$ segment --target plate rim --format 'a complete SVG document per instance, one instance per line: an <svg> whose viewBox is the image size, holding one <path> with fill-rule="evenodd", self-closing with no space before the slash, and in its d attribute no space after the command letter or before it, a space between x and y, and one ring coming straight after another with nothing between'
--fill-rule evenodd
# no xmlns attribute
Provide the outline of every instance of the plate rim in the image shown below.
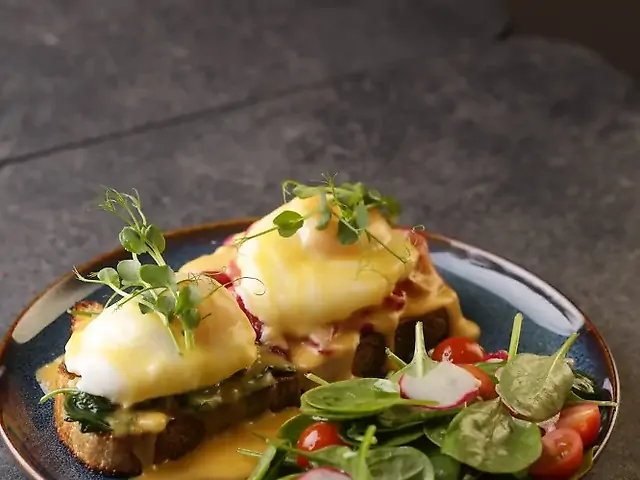
<svg viewBox="0 0 640 480"><path fill-rule="evenodd" d="M550 287L572 304L584 319L585 326L594 337L604 352L608 370L612 379L613 399L617 404L611 415L609 427L594 454L593 463L597 462L614 431L618 418L620 407L621 393L619 371L612 351L600 331L587 314L568 296L554 285L540 277L533 271L506 257L438 233L425 230L427 238L465 249L472 249L477 252L494 257L520 268L532 275L538 280ZM234 228L243 229L256 221L261 217L241 217L227 220L208 222L175 229L163 233L167 240L174 239L203 232ZM15 318L5 333L0 343L0 378L4 373L4 359L7 347L15 329L23 318L41 298L57 286L75 277L74 271L70 271L60 276L50 283L31 299ZM6 448L16 462L32 480L51 480L42 476L13 443L10 437L4 419L4 414L0 403L0 436ZM125 251L122 247L118 247L96 256L77 267L78 271L84 273L92 270L95 265L106 262L110 258L124 255Z"/></svg>

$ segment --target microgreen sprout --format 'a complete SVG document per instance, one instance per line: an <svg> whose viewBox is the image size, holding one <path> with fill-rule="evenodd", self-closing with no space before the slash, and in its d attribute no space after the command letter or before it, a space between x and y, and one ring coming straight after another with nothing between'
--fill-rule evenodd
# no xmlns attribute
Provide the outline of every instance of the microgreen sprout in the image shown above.
<svg viewBox="0 0 640 480"><path fill-rule="evenodd" d="M395 198L381 195L377 190L367 188L361 183L344 183L337 185L333 176L324 175L324 181L318 185L306 185L293 180L288 180L282 183L283 200L285 204L292 196L303 199L319 196L319 204L317 208L306 216L291 210L284 210L273 219L273 227L250 236L240 237L235 244L241 244L251 239L276 231L283 237L291 237L300 229L309 218L318 215L318 220L316 226L316 230L326 230L334 217L338 220L337 238L341 245L351 245L356 243L363 234L369 240L377 243L403 263L408 260L392 250L369 230L371 221L370 210L377 210L389 223L394 223L400 214L401 206Z"/></svg>
<svg viewBox="0 0 640 480"><path fill-rule="evenodd" d="M165 261L162 255L166 247L166 241L160 229L155 225L148 222L142 210L139 194L134 189L134 195L121 193L111 188L106 188L103 202L99 205L101 209L114 214L124 221L126 225L119 234L120 243L125 250L130 253L132 258L120 261L116 268L106 267L85 277L78 270L74 269L77 278L83 282L99 284L109 287L114 293L107 303L109 306L114 300L117 307L135 299L142 314L154 312L161 316L178 350L182 350L171 325L175 321L180 322L185 349L193 348L195 341L195 331L203 318L197 307L204 299L227 285L220 285L208 276L190 275L186 280L178 280L176 273ZM205 296L197 284L202 281L209 281L213 287ZM156 263L142 264L138 257L145 253Z"/></svg>

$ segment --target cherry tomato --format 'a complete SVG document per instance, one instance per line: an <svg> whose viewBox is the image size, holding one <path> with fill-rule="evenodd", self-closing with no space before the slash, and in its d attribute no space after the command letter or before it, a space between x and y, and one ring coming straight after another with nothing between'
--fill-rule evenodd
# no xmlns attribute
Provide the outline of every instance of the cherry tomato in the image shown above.
<svg viewBox="0 0 640 480"><path fill-rule="evenodd" d="M484 400L488 400L497 398L497 394L495 389L495 385L491 377L486 373L482 370L476 366L471 364L463 364L459 366L466 370L473 375L476 379L481 382L478 395Z"/></svg>
<svg viewBox="0 0 640 480"><path fill-rule="evenodd" d="M338 428L335 424L327 422L316 422L305 429L301 434L297 443L297 449L304 451L311 452L321 449L328 446L341 445L346 445L340 437ZM298 455L297 462L301 467L305 468L309 466L309 462L307 458Z"/></svg>
<svg viewBox="0 0 640 480"><path fill-rule="evenodd" d="M481 362L485 358L485 353L482 347L477 343L467 338L461 337L451 337L444 340L439 344L435 348L432 355L433 360L440 361L448 361L457 364L469 364Z"/></svg>
<svg viewBox="0 0 640 480"><path fill-rule="evenodd" d="M581 437L583 444L587 447L593 445L597 438L601 424L601 416L598 406L593 404L587 403L569 407L561 411L560 417L556 425L559 428L568 428L576 431Z"/></svg>
<svg viewBox="0 0 640 480"><path fill-rule="evenodd" d="M581 465L583 454L583 444L580 436L576 431L566 428L559 428L550 432L542 438L542 452L541 456L532 466L529 471L534 478L547 479L565 479L577 472Z"/></svg>

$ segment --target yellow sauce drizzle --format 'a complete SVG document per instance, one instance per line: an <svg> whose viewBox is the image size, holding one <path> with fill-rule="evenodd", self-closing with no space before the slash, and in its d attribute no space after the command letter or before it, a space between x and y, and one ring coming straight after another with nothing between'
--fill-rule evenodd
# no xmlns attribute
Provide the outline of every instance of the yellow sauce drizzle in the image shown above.
<svg viewBox="0 0 640 480"><path fill-rule="evenodd" d="M299 413L297 409L292 408L276 413L269 413L250 421L241 424L211 438L206 440L197 448L182 458L146 469L136 480L242 480L247 479L258 459L237 453L238 447L262 453L267 444L260 438L256 434L266 437L273 437L281 425L286 421Z"/></svg>
<svg viewBox="0 0 640 480"><path fill-rule="evenodd" d="M62 361L62 356L55 360L39 368L36 373L36 379L41 387L45 394L55 389L58 375L58 370L59 366Z"/></svg>

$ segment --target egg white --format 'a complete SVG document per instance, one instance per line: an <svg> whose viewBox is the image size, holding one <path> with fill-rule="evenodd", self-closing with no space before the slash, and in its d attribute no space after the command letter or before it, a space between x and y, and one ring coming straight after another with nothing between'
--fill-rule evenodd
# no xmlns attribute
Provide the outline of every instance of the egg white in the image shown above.
<svg viewBox="0 0 640 480"><path fill-rule="evenodd" d="M195 348L178 350L161 316L154 312L142 314L136 301L110 306L95 318L73 333L66 346L64 361L68 371L81 377L76 387L88 393L105 397L115 403L127 406L149 399L178 394L214 385L236 372L253 364L257 358L254 330L230 293L222 287L206 297L198 307L203 319L195 332ZM209 293L219 285L212 280L206 279L198 282L203 294ZM181 338L180 325L175 321L170 328Z"/></svg>
<svg viewBox="0 0 640 480"><path fill-rule="evenodd" d="M252 238L239 244L235 262L243 278L236 285L236 290L251 313L257 316L268 328L302 338L324 325L342 321L361 308L379 305L392 291L399 280L408 276L415 267L418 255L404 231L393 229L383 217L372 211L370 215L371 221L368 229L377 239L367 239L364 234L356 244L347 246L341 244L337 237L337 221L335 217L325 230L316 229L318 217L315 213L318 198L295 199L254 223L245 234L250 237L273 228L273 219L284 210L293 210L308 218L301 229L291 237L284 237L274 232Z"/></svg>

